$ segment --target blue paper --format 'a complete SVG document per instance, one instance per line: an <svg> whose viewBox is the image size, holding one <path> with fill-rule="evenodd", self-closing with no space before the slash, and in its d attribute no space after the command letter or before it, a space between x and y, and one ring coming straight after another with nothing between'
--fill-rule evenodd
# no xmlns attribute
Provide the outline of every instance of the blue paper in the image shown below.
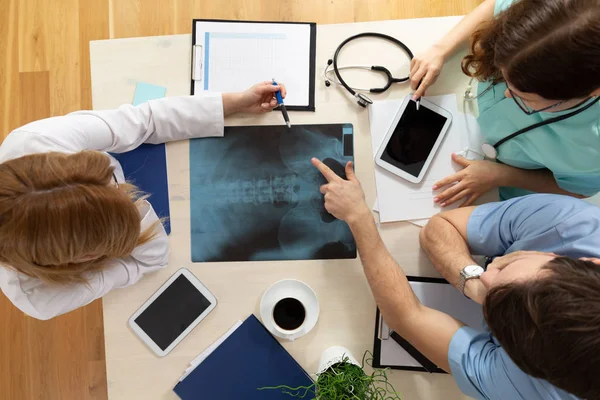
<svg viewBox="0 0 600 400"><path fill-rule="evenodd" d="M155 85L147 83L142 82L138 82L136 86L133 102L132 104L135 106L146 102L150 100L157 99L165 97L166 89L165 87Z"/></svg>
<svg viewBox="0 0 600 400"><path fill-rule="evenodd" d="M264 390L257 390L261 388L282 385L288 385L292 387L307 387L312 385L314 381L310 377L282 346L266 329L255 316L251 314L240 327L236 330L182 381L175 386L174 391L183 400L286 400L295 399L280 389ZM314 389L304 390L300 389L297 393L304 394L307 400L314 398Z"/></svg>
<svg viewBox="0 0 600 400"><path fill-rule="evenodd" d="M126 181L136 185L141 191L149 195L148 200L159 217L164 218L163 223L166 233L169 235L171 230L169 218L170 214L167 171L166 150L165 144L144 144L129 152L117 154L111 153L120 163L123 169ZM151 100L164 97L167 88L138 81L134 97L133 105L138 105Z"/></svg>

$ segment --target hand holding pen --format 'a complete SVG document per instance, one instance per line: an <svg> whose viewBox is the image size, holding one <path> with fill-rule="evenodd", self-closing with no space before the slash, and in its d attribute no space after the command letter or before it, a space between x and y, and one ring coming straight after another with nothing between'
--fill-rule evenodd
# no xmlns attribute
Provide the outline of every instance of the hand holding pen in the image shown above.
<svg viewBox="0 0 600 400"><path fill-rule="evenodd" d="M435 83L445 62L444 52L436 44L424 52L416 56L411 60L410 69L410 83L411 89L415 90L412 99L417 102L417 108L418 110L420 98L425 95L426 89Z"/></svg>
<svg viewBox="0 0 600 400"><path fill-rule="evenodd" d="M278 104L275 93L279 91L282 98L286 98L286 90L285 85L281 84L273 86L272 81L264 81L254 85L243 92L233 94L235 98L234 106L231 112L258 113L272 111Z"/></svg>

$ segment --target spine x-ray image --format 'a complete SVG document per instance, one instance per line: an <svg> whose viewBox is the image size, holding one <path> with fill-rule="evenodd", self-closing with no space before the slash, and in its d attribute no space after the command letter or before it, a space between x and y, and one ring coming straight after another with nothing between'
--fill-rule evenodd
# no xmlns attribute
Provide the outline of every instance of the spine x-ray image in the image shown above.
<svg viewBox="0 0 600 400"><path fill-rule="evenodd" d="M353 127L348 123L323 125L275 126L226 127L224 138L205 138L190 140L191 232L192 262L330 259L356 258L356 244L346 223L335 218L325 210L323 197L318 188L327 181L309 160L316 156L339 175L345 178L344 168L348 161L353 161Z"/></svg>

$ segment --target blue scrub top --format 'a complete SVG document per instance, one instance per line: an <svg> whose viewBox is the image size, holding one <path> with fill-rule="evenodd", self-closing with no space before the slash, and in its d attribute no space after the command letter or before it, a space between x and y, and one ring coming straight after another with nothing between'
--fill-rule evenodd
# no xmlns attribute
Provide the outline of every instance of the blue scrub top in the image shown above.
<svg viewBox="0 0 600 400"><path fill-rule="evenodd" d="M505 164L524 169L537 169L548 168L553 174L560 188L570 192L590 196L600 192L600 101L587 110L568 119L535 129L512 139L499 146L497 159ZM505 97L506 83L500 83L478 98L479 114L478 122L486 142L493 145L503 138L521 129L542 121L571 112L572 110L557 112L543 112L528 116L515 104L513 99ZM515 188L500 188L500 196L502 200L532 193L526 190ZM512 4L513 0L496 0L495 15ZM478 86L478 94L490 86L490 82L481 82ZM595 89L590 87L590 92Z"/></svg>
<svg viewBox="0 0 600 400"><path fill-rule="evenodd" d="M571 197L548 194L535 194L502 202L490 203L477 207L470 216L467 227L468 246L475 255L500 256L520 250L533 250L553 253L574 258L585 257L600 257L600 208ZM548 382L528 375L517 366L489 330L478 330L464 326L456 332L450 343L448 358L453 376L463 393L480 400L577 400L575 396L555 387Z"/></svg>

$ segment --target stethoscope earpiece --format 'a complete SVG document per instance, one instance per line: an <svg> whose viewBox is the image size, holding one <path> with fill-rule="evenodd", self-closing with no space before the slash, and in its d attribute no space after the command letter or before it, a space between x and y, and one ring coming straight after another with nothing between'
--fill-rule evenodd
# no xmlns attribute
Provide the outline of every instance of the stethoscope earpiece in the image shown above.
<svg viewBox="0 0 600 400"><path fill-rule="evenodd" d="M324 75L326 77L325 82L326 87L330 87L331 86L331 82L327 79L327 70L328 68L333 62L333 60L332 59L328 59L327 64L328 67L327 67Z"/></svg>

